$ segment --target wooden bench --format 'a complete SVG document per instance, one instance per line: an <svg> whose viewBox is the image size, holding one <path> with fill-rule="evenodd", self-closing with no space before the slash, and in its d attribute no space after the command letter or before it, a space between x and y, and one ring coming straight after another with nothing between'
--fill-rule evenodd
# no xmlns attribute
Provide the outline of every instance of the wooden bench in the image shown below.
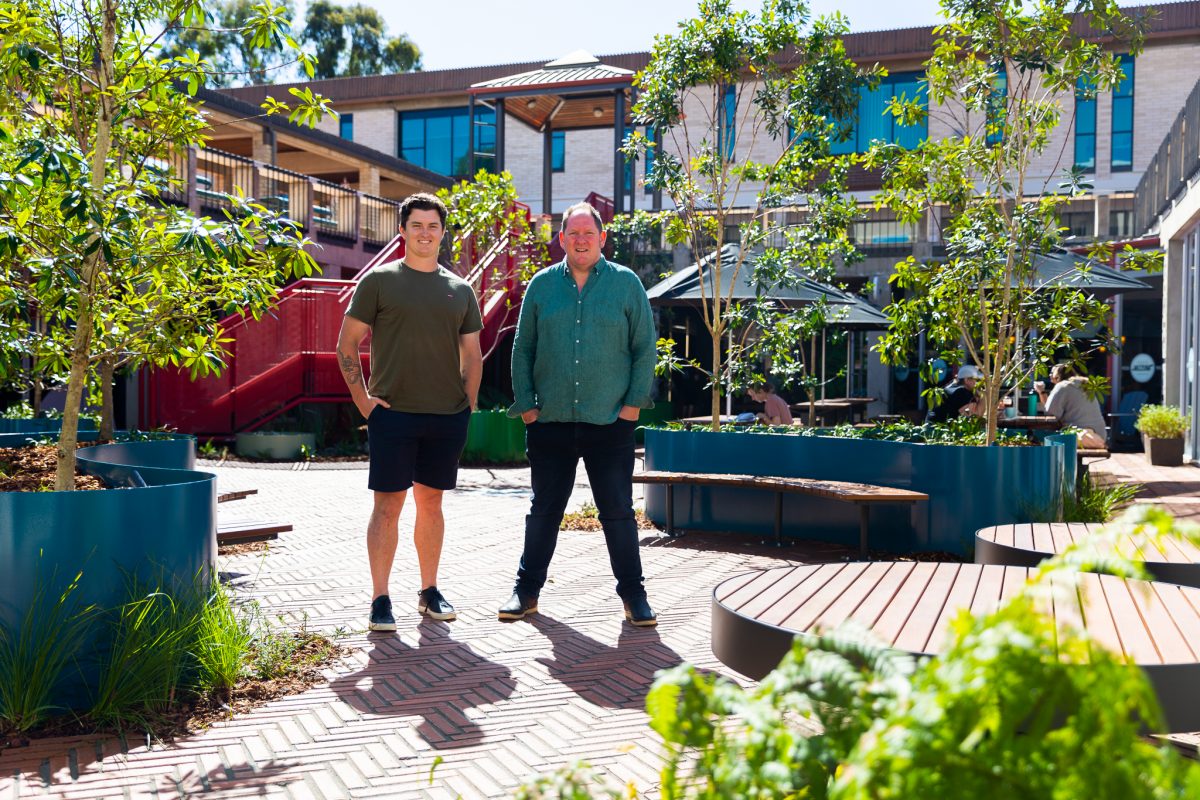
<svg viewBox="0 0 1200 800"><path fill-rule="evenodd" d="M944 651L948 638L947 625L963 608L978 616L994 610L1021 588L1033 570L1024 567L920 562L857 562L794 566L751 572L726 579L713 590L711 650L720 661L752 679L762 679L791 648L794 636L818 633L851 621L869 629L889 647L918 656L934 656ZM1170 732L1200 730L1200 589L1163 583L1124 579L1107 575L1078 573L1057 578L1058 592L1045 595L1036 603L1057 625L1083 629L1101 646L1143 669L1156 692Z"/></svg>
<svg viewBox="0 0 1200 800"><path fill-rule="evenodd" d="M775 494L774 523L774 543L778 546L782 545L782 503L784 494L801 494L826 498L857 505L860 513L859 553L865 559L868 553L869 512L872 505L888 503L911 504L929 499L927 494L909 490L858 483L807 478L726 474L706 474L659 471L638 472L632 477L635 483L666 485L667 536L674 537L674 485L681 484L708 486L723 486L771 491Z"/></svg>
<svg viewBox="0 0 1200 800"><path fill-rule="evenodd" d="M278 538L279 533L290 531L294 529L291 524L249 520L231 520L222 522L218 520L217 531L217 545L226 544L262 541Z"/></svg>
<svg viewBox="0 0 1200 800"><path fill-rule="evenodd" d="M258 493L258 489L246 489L226 492L218 494L217 502L221 503L239 500Z"/></svg>

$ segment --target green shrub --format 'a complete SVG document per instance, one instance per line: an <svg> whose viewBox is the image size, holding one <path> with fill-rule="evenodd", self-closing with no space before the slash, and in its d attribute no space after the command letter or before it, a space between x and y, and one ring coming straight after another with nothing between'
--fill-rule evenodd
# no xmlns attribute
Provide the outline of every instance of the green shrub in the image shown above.
<svg viewBox="0 0 1200 800"><path fill-rule="evenodd" d="M249 615L239 610L234 602L231 591L223 584L216 580L202 607L198 622L195 651L198 662L197 688L201 693L214 692L224 698L228 697L232 689L247 672L247 659L253 639Z"/></svg>
<svg viewBox="0 0 1200 800"><path fill-rule="evenodd" d="M128 592L130 600L108 614L112 631L110 648L101 669L95 699L86 716L99 726L111 726L121 729L132 726L148 727L176 701L187 677L195 671L195 645L202 603L198 592L181 592L175 598L157 586L152 588L131 580Z"/></svg>
<svg viewBox="0 0 1200 800"><path fill-rule="evenodd" d="M1147 404L1142 406L1139 411L1135 426L1138 430L1150 438L1163 439L1181 438L1187 430L1189 426L1188 420L1176 406Z"/></svg>
<svg viewBox="0 0 1200 800"><path fill-rule="evenodd" d="M1065 490L1063 494L1062 513L1062 522L1084 522L1101 523L1110 521L1116 513L1122 510L1134 500L1141 488L1140 484L1129 483L1097 484L1090 474L1084 474L1076 492Z"/></svg>
<svg viewBox="0 0 1200 800"><path fill-rule="evenodd" d="M38 726L54 712L62 710L54 701L55 689L68 665L73 662L94 609L90 607L78 607L72 600L83 574L79 572L54 599L49 597L46 582L35 576L34 592L29 609L15 630L0 625L0 728L23 732ZM55 584L56 571L50 576L49 584Z"/></svg>

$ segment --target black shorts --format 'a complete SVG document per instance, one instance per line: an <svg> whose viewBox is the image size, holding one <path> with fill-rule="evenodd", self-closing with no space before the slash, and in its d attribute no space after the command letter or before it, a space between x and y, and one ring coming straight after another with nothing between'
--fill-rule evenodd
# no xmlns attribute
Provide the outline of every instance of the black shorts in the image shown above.
<svg viewBox="0 0 1200 800"><path fill-rule="evenodd" d="M470 417L470 408L455 414L428 414L401 412L377 406L367 420L370 456L368 489L380 492L396 492L408 490L415 482L435 489L446 490L455 488L459 458L465 445Z"/></svg>

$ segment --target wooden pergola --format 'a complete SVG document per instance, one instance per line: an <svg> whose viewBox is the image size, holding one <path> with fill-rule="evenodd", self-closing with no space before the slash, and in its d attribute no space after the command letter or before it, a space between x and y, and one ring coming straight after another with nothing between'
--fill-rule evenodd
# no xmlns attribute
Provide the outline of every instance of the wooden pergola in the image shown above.
<svg viewBox="0 0 1200 800"><path fill-rule="evenodd" d="M475 84L468 89L469 117L474 125L476 102L486 102L494 106L496 113L496 170L504 170L504 127L506 115L510 114L543 135L543 213L551 214L553 190L552 167L552 136L555 131L604 129L611 126L614 133L613 199L615 214L633 210L636 191L630 192L630 209L625 208L625 159L620 151L626 130L630 123L630 109L636 98L632 71L604 64L587 52L579 50L546 64L540 69ZM655 191L652 202L655 209L661 208L661 192ZM476 170L474 141L472 141L471 174ZM661 136L656 130L654 143L661 147Z"/></svg>

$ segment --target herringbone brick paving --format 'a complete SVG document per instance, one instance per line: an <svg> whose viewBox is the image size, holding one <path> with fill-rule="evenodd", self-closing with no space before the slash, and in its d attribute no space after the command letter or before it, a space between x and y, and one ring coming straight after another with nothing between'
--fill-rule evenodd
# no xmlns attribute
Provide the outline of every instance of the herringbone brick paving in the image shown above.
<svg viewBox="0 0 1200 800"><path fill-rule="evenodd" d="M538 616L517 623L497 623L494 611L511 591L528 502L528 469L467 469L460 475L460 489L446 496L447 537L439 584L460 613L453 624L422 620L416 613L416 566L411 541L412 508L404 513L392 589L399 630L394 634L366 634L369 585L363 538L371 503L364 469L266 469L227 465L201 467L218 473L221 490L257 488L260 494L239 502L256 516L294 524L266 553L221 558L221 569L243 599L257 598L272 612L329 632L341 629L352 654L328 671L329 683L278 701L172 744L81 738L42 740L0 754L0 798L259 797L302 798L503 798L537 775L582 759L653 797L658 778L659 739L648 727L643 701L656 671L686 661L736 678L709 650L709 605L712 586L733 573L794 561L839 559L847 551L818 543L777 551L750 540L694 536L673 543L643 531L643 561L650 598L661 619L658 628L638 629L624 623L600 533L563 532ZM574 506L590 497L581 468Z"/></svg>
<svg viewBox="0 0 1200 800"><path fill-rule="evenodd" d="M671 543L643 531L643 558L649 592L661 620L658 629L635 629L622 621L600 533L563 532L541 613L527 621L499 624L493 613L510 592L528 499L528 470L464 470L459 491L446 495L447 541L441 574L442 588L461 613L456 623L423 622L415 613L415 559L411 545L411 509L404 516L392 591L400 629L393 635L364 633L369 591L363 537L370 501L362 469L265 469L226 465L214 467L222 489L258 488L261 494L246 501L258 516L287 520L296 526L264 554L221 559L221 568L244 598L258 598L272 611L327 631L343 629L352 654L328 672L329 683L281 700L172 744L80 737L35 741L30 747L0 752L0 800L22 797L99 798L253 797L304 798L502 798L536 775L582 758L654 797L661 744L647 725L643 699L656 670L685 661L735 678L709 650L709 595L714 584L734 573L798 560L817 561L841 558L846 552L832 545L804 544L780 552L739 537L692 536ZM1200 520L1200 470L1148 468L1140 454L1118 454L1091 469L1147 484L1146 496L1182 517ZM588 497L585 474L580 470L575 505Z"/></svg>

